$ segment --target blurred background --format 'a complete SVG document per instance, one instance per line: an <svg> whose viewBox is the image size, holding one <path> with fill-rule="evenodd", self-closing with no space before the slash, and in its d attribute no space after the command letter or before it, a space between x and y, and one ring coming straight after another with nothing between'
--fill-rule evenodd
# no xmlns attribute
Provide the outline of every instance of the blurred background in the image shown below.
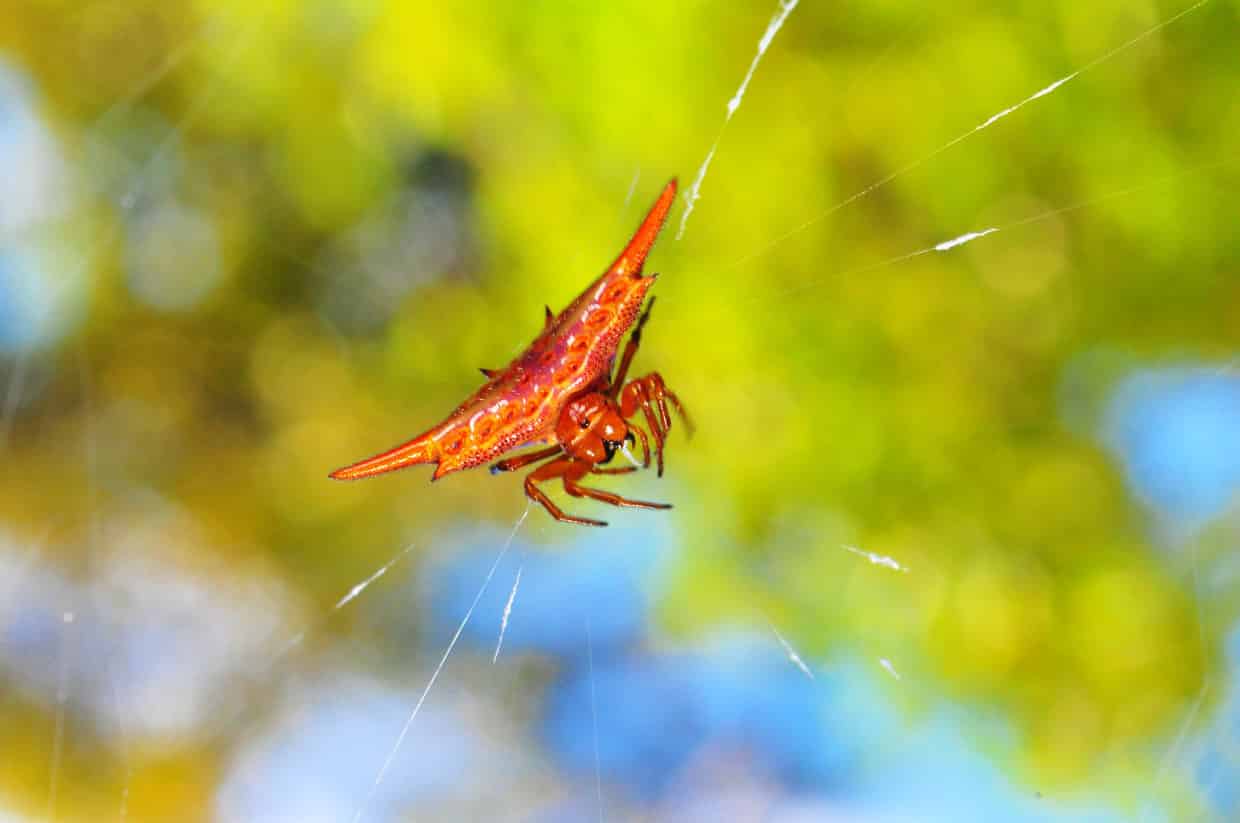
<svg viewBox="0 0 1240 823"><path fill-rule="evenodd" d="M1003 3L804 2L789 13L723 131L728 108L778 7L775 3L537 2L496 6L387 0L16 0L0 19L0 822L37 821L1085 821L1240 820L1240 284L1238 0ZM676 504L672 512L620 511L572 499L570 511L612 521L604 531L563 525L525 506L520 477L461 472L431 486L424 467L355 484L329 482L327 472L425 430L520 349L613 258L668 177L689 185L719 140L680 240L681 202L647 269L663 273L636 371L659 370L697 418L697 437L673 430L666 474L607 478L608 489ZM509 548L397 753L384 763L501 548ZM1069 75L1071 79L979 130L988 119Z"/></svg>

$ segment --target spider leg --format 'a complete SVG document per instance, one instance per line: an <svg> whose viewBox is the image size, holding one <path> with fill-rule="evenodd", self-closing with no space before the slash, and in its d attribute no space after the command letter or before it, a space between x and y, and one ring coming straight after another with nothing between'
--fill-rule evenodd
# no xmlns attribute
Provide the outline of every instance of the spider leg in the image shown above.
<svg viewBox="0 0 1240 823"><path fill-rule="evenodd" d="M661 422L665 432L670 431L671 425L671 419L665 396L653 391L651 401L657 406Z"/></svg>
<svg viewBox="0 0 1240 823"><path fill-rule="evenodd" d="M561 451L561 447L557 445L499 461L491 466L490 470L492 474L517 470L529 464L557 454Z"/></svg>
<svg viewBox="0 0 1240 823"><path fill-rule="evenodd" d="M592 468L590 471L591 474L606 475L618 475L630 473L636 471L640 467L634 466L623 466L625 467L605 468Z"/></svg>
<svg viewBox="0 0 1240 823"><path fill-rule="evenodd" d="M663 456L665 440L665 434L661 428L660 423L654 411L648 398L642 400L642 409L647 420L653 438L657 469L657 476L662 477L664 470L664 461Z"/></svg>
<svg viewBox="0 0 1240 823"><path fill-rule="evenodd" d="M645 383L647 391L651 399L657 403L664 426L665 431L670 430L671 424L671 416L668 409L668 402L674 407L687 428L687 436L692 436L695 431L695 427L676 394L667 388L666 384L659 372L653 372L643 377L636 379Z"/></svg>
<svg viewBox="0 0 1240 823"><path fill-rule="evenodd" d="M633 379L625 388L629 396L629 407L634 408L642 402L652 402L658 404L665 431L670 430L671 418L667 408L667 403L671 404L686 426L690 434L695 430L694 424L677 395L667 387L666 383L659 372L653 372ZM627 410L624 395L621 399L622 413Z"/></svg>
<svg viewBox="0 0 1240 823"><path fill-rule="evenodd" d="M565 477L567 473L581 471L576 467L588 465L567 456L550 461L530 473L524 481L524 487L528 497L542 505L555 520L577 524L602 527L608 524L603 521L566 515L554 502L550 500L537 484L558 476ZM565 487L568 488L568 482L565 478Z"/></svg>
<svg viewBox="0 0 1240 823"><path fill-rule="evenodd" d="M586 497L620 507L631 507L649 509L669 509L673 507L669 504L634 500L609 492L598 489L580 486L577 481L590 469L579 468L575 469L570 468L564 472L562 480L565 491L575 497Z"/></svg>
<svg viewBox="0 0 1240 823"><path fill-rule="evenodd" d="M664 443L671 426L671 415L668 404L674 408L686 426L687 433L691 436L695 428L678 397L668 389L661 375L657 371L634 379L624 386L620 397L621 415L627 418L641 409L654 439L659 476L662 476Z"/></svg>
<svg viewBox="0 0 1240 823"><path fill-rule="evenodd" d="M696 431L696 427L688 413L685 410L677 395L663 386L662 396L668 401L670 401L673 407L682 420L686 428L686 436L691 438Z"/></svg>
<svg viewBox="0 0 1240 823"><path fill-rule="evenodd" d="M663 454L666 433L651 401L648 389L645 383L639 380L631 381L625 388L622 414L626 405L633 406L629 414L635 413L638 407L643 413L653 439L658 477L662 476L664 467ZM645 446L645 439L643 435L643 446Z"/></svg>
<svg viewBox="0 0 1240 823"><path fill-rule="evenodd" d="M634 327L623 352L619 366L612 381L611 387L608 393L610 398L614 400L624 387L624 382L631 363L640 345L642 330L649 318L656 298L652 297Z"/></svg>
<svg viewBox="0 0 1240 823"><path fill-rule="evenodd" d="M651 453L648 436L644 430L636 426L630 426L630 431L635 432L637 437L641 443L643 455L643 468L649 468L651 461Z"/></svg>

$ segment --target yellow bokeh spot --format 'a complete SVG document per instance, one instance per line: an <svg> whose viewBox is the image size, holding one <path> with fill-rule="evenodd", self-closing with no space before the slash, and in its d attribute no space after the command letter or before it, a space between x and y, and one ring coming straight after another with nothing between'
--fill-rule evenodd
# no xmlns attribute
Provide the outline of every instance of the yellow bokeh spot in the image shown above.
<svg viewBox="0 0 1240 823"><path fill-rule="evenodd" d="M1053 617L1049 592L1042 575L993 560L982 560L967 568L956 584L948 617L954 640L950 651L965 678L983 684L1000 681L1027 655L1044 642Z"/></svg>
<svg viewBox="0 0 1240 823"><path fill-rule="evenodd" d="M261 335L251 355L251 379L262 408L272 418L279 421L293 420L316 414L348 410L357 387L343 359L338 356L338 349L314 331L315 327L305 318L293 318L273 322Z"/></svg>
<svg viewBox="0 0 1240 823"><path fill-rule="evenodd" d="M1148 573L1135 567L1112 567L1101 569L1082 579L1071 593L1067 637L1081 671L1088 683L1101 694L1113 697L1129 695L1146 689L1163 674L1158 667L1173 662L1167 658L1167 651L1175 647L1176 621L1168 592Z"/></svg>

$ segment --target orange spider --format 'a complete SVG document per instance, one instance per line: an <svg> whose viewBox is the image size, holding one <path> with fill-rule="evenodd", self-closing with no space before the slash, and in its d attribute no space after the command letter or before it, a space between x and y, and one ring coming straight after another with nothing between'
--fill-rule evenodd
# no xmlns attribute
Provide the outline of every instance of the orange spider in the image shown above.
<svg viewBox="0 0 1240 823"><path fill-rule="evenodd" d="M646 294L658 275L642 276L642 267L675 199L676 180L670 180L621 255L595 282L557 316L547 307L543 330L530 346L503 370L481 369L489 380L440 424L398 447L331 473L334 479L359 479L423 463L437 463L432 481L456 470L473 468L521 446L551 442L551 446L494 463L491 472L512 471L551 457L525 478L526 495L541 504L558 521L605 527L604 521L566 515L537 485L559 476L568 495L595 499L612 505L656 509L672 508L668 504L631 500L606 491L579 485L586 474L624 474L639 467L602 468L626 442L641 441L644 467L650 466L651 448L645 431L627 420L640 410L653 438L659 476L663 471L663 448L671 423L669 402L692 432L692 426L677 396L668 389L657 371L625 382L654 299L638 317ZM614 374L612 370L620 341L629 328L633 329Z"/></svg>

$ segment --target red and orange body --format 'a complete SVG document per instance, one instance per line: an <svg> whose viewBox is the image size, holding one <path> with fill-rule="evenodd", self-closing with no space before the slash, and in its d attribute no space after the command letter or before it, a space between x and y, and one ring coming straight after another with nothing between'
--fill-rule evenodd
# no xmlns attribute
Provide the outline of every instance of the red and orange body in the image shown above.
<svg viewBox="0 0 1240 823"><path fill-rule="evenodd" d="M622 253L595 282L557 316L548 311L544 328L528 348L503 369L487 373L489 380L442 422L400 446L331 473L335 479L358 479L423 463L437 463L432 480L458 470L479 466L523 445L557 441L556 427L567 404L587 392L608 385L619 344L637 320L646 296L656 276L642 276L643 264L673 204L677 183L669 182Z"/></svg>

